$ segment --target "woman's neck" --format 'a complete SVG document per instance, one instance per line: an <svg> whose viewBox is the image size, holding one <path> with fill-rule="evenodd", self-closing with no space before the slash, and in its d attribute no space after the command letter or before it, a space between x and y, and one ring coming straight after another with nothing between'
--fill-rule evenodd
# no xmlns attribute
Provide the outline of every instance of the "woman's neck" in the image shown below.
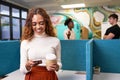
<svg viewBox="0 0 120 80"><path fill-rule="evenodd" d="M42 37L46 36L46 33L44 32L40 34L34 33L35 38L36 37Z"/></svg>

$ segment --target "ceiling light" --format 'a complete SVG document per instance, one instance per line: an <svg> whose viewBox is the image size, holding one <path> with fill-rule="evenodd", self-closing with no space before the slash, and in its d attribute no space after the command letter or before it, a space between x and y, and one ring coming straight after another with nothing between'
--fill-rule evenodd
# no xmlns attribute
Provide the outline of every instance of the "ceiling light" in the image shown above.
<svg viewBox="0 0 120 80"><path fill-rule="evenodd" d="M74 8L85 7L85 4L83 3L79 3L81 4L73 4L65 5L61 5L62 8Z"/></svg>

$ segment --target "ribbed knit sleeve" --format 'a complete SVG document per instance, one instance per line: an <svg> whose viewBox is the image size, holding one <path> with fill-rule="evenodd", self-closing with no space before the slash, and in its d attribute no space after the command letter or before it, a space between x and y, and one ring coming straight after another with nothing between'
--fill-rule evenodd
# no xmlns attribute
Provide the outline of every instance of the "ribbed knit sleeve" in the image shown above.
<svg viewBox="0 0 120 80"><path fill-rule="evenodd" d="M27 60L27 56L28 58L27 53L28 48L27 45L27 41L25 40L21 42L20 51L20 70L22 73L26 73L30 71L27 71L26 67L25 67Z"/></svg>
<svg viewBox="0 0 120 80"><path fill-rule="evenodd" d="M58 40L58 43L56 47L56 50L57 62L59 66L59 70L60 69L62 68L61 57L61 47L60 40Z"/></svg>

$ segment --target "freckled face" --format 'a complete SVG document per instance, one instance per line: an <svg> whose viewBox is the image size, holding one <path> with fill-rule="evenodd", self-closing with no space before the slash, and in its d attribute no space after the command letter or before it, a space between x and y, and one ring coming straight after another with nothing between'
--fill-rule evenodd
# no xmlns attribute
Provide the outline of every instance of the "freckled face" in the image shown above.
<svg viewBox="0 0 120 80"><path fill-rule="evenodd" d="M42 16L38 14L37 14L33 16L32 21L32 27L35 34L40 35L45 32L45 24L44 20Z"/></svg>

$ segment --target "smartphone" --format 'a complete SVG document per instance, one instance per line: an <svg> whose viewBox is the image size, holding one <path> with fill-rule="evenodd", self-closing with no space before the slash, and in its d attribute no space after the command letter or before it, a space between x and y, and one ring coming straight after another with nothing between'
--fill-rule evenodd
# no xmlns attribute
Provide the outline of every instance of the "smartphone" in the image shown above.
<svg viewBox="0 0 120 80"><path fill-rule="evenodd" d="M43 63L42 62L42 60L37 60L33 61L35 66L36 65Z"/></svg>

